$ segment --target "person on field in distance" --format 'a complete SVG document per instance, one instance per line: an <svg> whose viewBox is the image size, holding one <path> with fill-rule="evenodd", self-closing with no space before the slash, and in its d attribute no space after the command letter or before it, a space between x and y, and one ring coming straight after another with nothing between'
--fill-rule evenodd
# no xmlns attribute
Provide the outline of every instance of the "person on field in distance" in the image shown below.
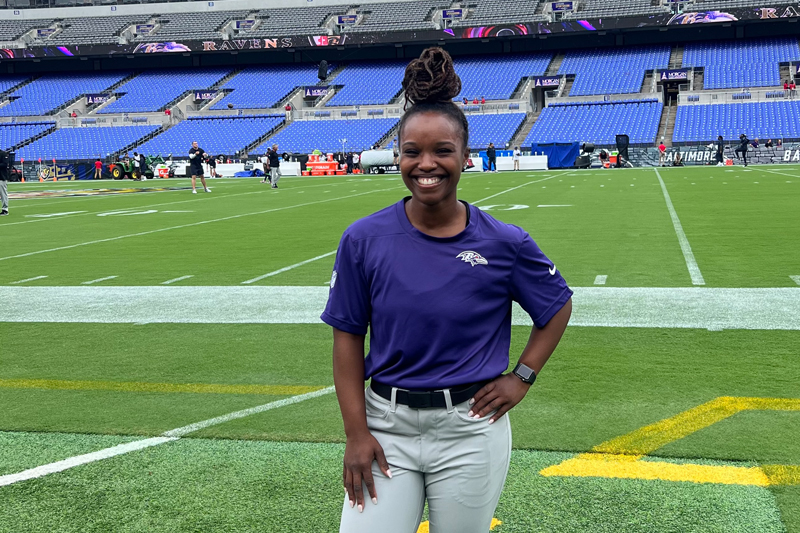
<svg viewBox="0 0 800 533"><path fill-rule="evenodd" d="M95 170L93 179L101 179L102 177L102 169L103 165L100 159L98 158L95 162L94 167L95 165Z"/></svg>
<svg viewBox="0 0 800 533"><path fill-rule="evenodd" d="M192 193L196 195L196 178L199 177L205 192L211 192L210 188L207 187L204 175L203 164L206 154L204 150L200 148L197 141L193 141L192 146L189 152L190 166L192 189Z"/></svg>
<svg viewBox="0 0 800 533"><path fill-rule="evenodd" d="M416 533L427 500L431 533L487 533L507 475L511 448L511 428L507 412L523 399L562 337L571 313L571 291L557 269L523 229L499 221L457 197L460 176L469 156L467 119L453 100L462 87L450 56L440 48L430 48L408 64L402 86L406 96L406 111L399 124L400 173L411 195L382 210L352 224L341 238L331 279L329 297L322 320L333 327L333 376L346 434L343 475L345 492L339 532ZM532 318L535 326L513 372L505 373L509 363L512 301L517 301ZM370 330L370 353L365 357L365 334Z"/></svg>
<svg viewBox="0 0 800 533"><path fill-rule="evenodd" d="M271 149L268 153L271 186L274 190L278 188L277 184L282 175L280 169L280 157L278 153L278 144L273 144Z"/></svg>

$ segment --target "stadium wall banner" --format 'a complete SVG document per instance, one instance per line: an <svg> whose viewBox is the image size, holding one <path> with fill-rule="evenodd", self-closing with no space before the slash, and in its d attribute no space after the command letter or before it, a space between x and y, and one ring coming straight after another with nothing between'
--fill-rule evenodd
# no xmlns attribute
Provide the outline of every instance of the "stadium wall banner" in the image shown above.
<svg viewBox="0 0 800 533"><path fill-rule="evenodd" d="M106 94L86 94L86 104L88 105L101 104L109 100L110 95Z"/></svg>
<svg viewBox="0 0 800 533"><path fill-rule="evenodd" d="M800 6L793 4L767 4L768 7L740 7L721 10L707 10L689 11L674 15L670 13L657 13L640 16L533 23L501 24L454 29L364 33L345 33L341 35L284 36L278 35L266 38L197 40L118 44L92 44L35 46L16 49L0 49L0 59L18 59L48 57L58 57L172 53L242 51L297 48L307 48L405 42L504 37L520 37L547 34L603 31L651 26L678 26L746 21L783 19L800 17Z"/></svg>
<svg viewBox="0 0 800 533"><path fill-rule="evenodd" d="M462 19L463 15L463 9L446 9L442 11L442 19Z"/></svg>
<svg viewBox="0 0 800 533"><path fill-rule="evenodd" d="M136 27L136 34L139 35L144 35L148 34L154 30L155 26L154 24L137 24Z"/></svg>
<svg viewBox="0 0 800 533"><path fill-rule="evenodd" d="M537 88L541 87L544 88L557 88L560 84L561 76L556 76L546 77L538 76L534 78L534 87Z"/></svg>
<svg viewBox="0 0 800 533"><path fill-rule="evenodd" d="M572 11L574 5L572 1L564 1L560 2L551 2L551 10L555 12L564 11Z"/></svg>
<svg viewBox="0 0 800 533"><path fill-rule="evenodd" d="M42 29L37 29L37 37L42 39L47 38L54 34L57 30L53 28L40 28Z"/></svg>
<svg viewBox="0 0 800 533"><path fill-rule="evenodd" d="M683 81L688 80L689 69L676 69L674 70L664 70L659 72L659 81L676 81L678 80Z"/></svg>
<svg viewBox="0 0 800 533"><path fill-rule="evenodd" d="M766 148L762 145L758 148L750 148L747 155L748 163L761 164L800 164L800 144L792 143L780 147ZM666 152L666 161L669 166L673 163L676 152L680 152L683 163L688 166L701 165L711 165L716 164L715 154L716 150L713 144L708 145L688 146L668 148ZM647 148L629 148L630 161L637 167L659 166L659 153L657 147ZM734 163L738 163L734 156L733 145L726 145L723 154L726 159L733 159Z"/></svg>
<svg viewBox="0 0 800 533"><path fill-rule="evenodd" d="M314 98L323 97L327 95L329 91L329 86L305 86L304 89L304 98Z"/></svg>
<svg viewBox="0 0 800 533"><path fill-rule="evenodd" d="M357 15L338 15L337 18L337 25L354 25L357 20Z"/></svg>
<svg viewBox="0 0 800 533"><path fill-rule="evenodd" d="M213 100L219 93L219 91L194 91L194 101L202 101Z"/></svg>

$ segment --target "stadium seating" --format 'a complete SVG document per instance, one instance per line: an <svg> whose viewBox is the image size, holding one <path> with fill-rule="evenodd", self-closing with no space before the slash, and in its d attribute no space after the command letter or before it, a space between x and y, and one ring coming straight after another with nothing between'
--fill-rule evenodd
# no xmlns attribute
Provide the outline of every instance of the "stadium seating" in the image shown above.
<svg viewBox="0 0 800 533"><path fill-rule="evenodd" d="M505 24L509 22L536 22L546 20L544 16L535 14L541 2L537 0L518 0L511 2L500 0L483 0L471 6L472 8L462 20L453 21L452 27L462 27L495 24Z"/></svg>
<svg viewBox="0 0 800 533"><path fill-rule="evenodd" d="M0 41L12 41L18 39L24 34L33 29L40 28L46 28L53 24L54 19L32 19L30 20L0 20Z"/></svg>
<svg viewBox="0 0 800 533"><path fill-rule="evenodd" d="M456 99L459 100L466 96L469 100L483 97L489 100L510 98L523 77L544 75L552 58L552 53L534 53L495 56L456 57L454 61L455 69L462 81L462 90Z"/></svg>
<svg viewBox="0 0 800 533"><path fill-rule="evenodd" d="M652 6L651 0L616 0L612 1L604 0L582 0L578 11L565 14L565 19L591 19L611 17L617 17L645 15L670 12L668 6Z"/></svg>
<svg viewBox="0 0 800 533"><path fill-rule="evenodd" d="M434 24L431 20L434 10L448 8L453 3L449 0L418 0L410 3L396 4L390 3L362 4L358 6L357 13L363 15L362 19L358 25L348 27L346 31L351 33L364 32L376 32L424 29L435 29Z"/></svg>
<svg viewBox="0 0 800 533"><path fill-rule="evenodd" d="M496 148L501 149L512 140L514 134L526 116L525 113L510 113L506 114L476 115L468 115L469 130L470 134L469 147L473 150L486 148L490 142L494 143Z"/></svg>
<svg viewBox="0 0 800 533"><path fill-rule="evenodd" d="M169 40L177 41L184 40L217 39L221 37L219 30L229 21L247 17L248 11L222 11L220 12L188 13L175 13L165 14L158 17L160 26L152 34L137 36L136 41L147 42Z"/></svg>
<svg viewBox="0 0 800 533"><path fill-rule="evenodd" d="M726 140L736 140L742 132L747 134L750 139L800 138L800 100L785 100L755 103L748 103L678 106L676 115L673 142L710 142L716 139L719 134Z"/></svg>
<svg viewBox="0 0 800 533"><path fill-rule="evenodd" d="M0 93L4 93L12 89L18 85L30 79L30 76L24 75L10 75L6 76L0 77Z"/></svg>
<svg viewBox="0 0 800 533"><path fill-rule="evenodd" d="M154 137L140 146L138 150L149 155L161 155L166 156L170 154L181 155L188 154L192 141L197 141L204 150L214 155L234 155L279 125L284 120L284 116L252 116L250 117L192 117L179 123L166 131Z"/></svg>
<svg viewBox="0 0 800 533"><path fill-rule="evenodd" d="M655 99L646 101L615 103L600 102L571 105L552 105L543 109L523 144L528 147L533 143L564 142L593 142L599 144L614 144L616 134L628 134L631 143L653 143L656 138L663 105Z"/></svg>
<svg viewBox="0 0 800 533"><path fill-rule="evenodd" d="M188 90L202 90L210 88L231 72L231 68L208 68L202 69L148 71L138 75L114 91L120 93L127 93L99 111L99 113L141 112L156 111L160 110Z"/></svg>
<svg viewBox="0 0 800 533"><path fill-rule="evenodd" d="M684 51L683 67L704 67L704 89L714 89L773 86L781 84L779 63L800 60L800 50L797 39L777 38L743 41L718 41L705 43L687 44Z"/></svg>
<svg viewBox="0 0 800 533"><path fill-rule="evenodd" d="M138 23L143 24L149 19L150 15L136 15L134 16L114 16L73 18L65 19L62 23L65 29L46 40L46 44L64 45L77 44L91 44L118 43L119 35L125 28Z"/></svg>
<svg viewBox="0 0 800 533"><path fill-rule="evenodd" d="M39 158L50 160L54 158L61 160L86 159L98 157L105 158L157 130L159 126L149 125L138 125L135 126L62 128L28 145L21 148L17 151L17 159L35 160Z"/></svg>
<svg viewBox="0 0 800 533"><path fill-rule="evenodd" d="M641 89L646 70L668 67L670 55L670 46L647 46L639 47L611 49L581 50L567 53L557 73L565 75L574 74L575 79L569 95L573 96L638 93Z"/></svg>
<svg viewBox="0 0 800 533"><path fill-rule="evenodd" d="M327 31L321 28L324 21L333 14L345 14L350 6L344 5L338 6L323 6L319 7L313 6L298 8L270 9L263 9L257 12L256 17L260 22L257 27L241 34L251 37L273 38L290 35L326 35Z"/></svg>
<svg viewBox="0 0 800 533"><path fill-rule="evenodd" d="M326 152L340 152L343 148L342 138L347 140L343 147L346 152L367 150L376 143L392 128L397 124L398 118L374 118L376 119L325 120L294 122L251 152L258 154L264 153L272 144L278 144L280 152L309 153L316 149Z"/></svg>
<svg viewBox="0 0 800 533"><path fill-rule="evenodd" d="M325 105L334 106L380 104L387 104L395 95L401 91L401 85L408 60L396 61L368 62L353 63L345 67L333 80L333 85L342 85L343 89L337 92Z"/></svg>
<svg viewBox="0 0 800 533"><path fill-rule="evenodd" d="M245 68L221 86L222 89L228 89L233 90L218 102L212 105L210 109L214 110L227 109L229 102L237 109L256 109L273 107L277 104L297 87L304 85L313 85L317 83L317 65L281 65ZM335 65L329 65L329 72L334 69Z"/></svg>
<svg viewBox="0 0 800 533"><path fill-rule="evenodd" d="M0 109L0 116L21 116L44 115L76 99L83 94L101 92L125 78L130 73L120 72L106 72L90 74L47 74L14 92L12 96L20 97Z"/></svg>
<svg viewBox="0 0 800 533"><path fill-rule="evenodd" d="M6 124L0 125L0 149L7 150L53 127L55 123L23 123L21 124Z"/></svg>

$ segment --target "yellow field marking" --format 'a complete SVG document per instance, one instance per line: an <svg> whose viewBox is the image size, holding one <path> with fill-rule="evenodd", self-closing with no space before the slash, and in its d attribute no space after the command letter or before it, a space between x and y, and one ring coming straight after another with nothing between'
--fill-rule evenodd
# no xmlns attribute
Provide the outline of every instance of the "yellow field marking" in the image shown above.
<svg viewBox="0 0 800 533"><path fill-rule="evenodd" d="M420 525L416 533L429 533L429 521L423 521ZM499 520L493 517L490 527L490 531L494 530L497 526L503 523Z"/></svg>
<svg viewBox="0 0 800 533"><path fill-rule="evenodd" d="M642 457L666 445L712 425L742 411L755 410L800 411L800 399L740 397L720 397L671 417L602 443L592 449L591 453L582 454L556 465L543 469L540 473L544 476L595 477L641 479L764 486L777 485L800 485L800 465L767 465L760 467L717 466L690 464L677 464L660 461L640 461Z"/></svg>
<svg viewBox="0 0 800 533"><path fill-rule="evenodd" d="M191 383L187 384L173 383L127 382L99 381L80 381L29 379L0 379L0 388L30 389L132 392L183 393L224 394L271 395L298 395L322 389L322 386L283 385L256 385L246 384L240 385Z"/></svg>

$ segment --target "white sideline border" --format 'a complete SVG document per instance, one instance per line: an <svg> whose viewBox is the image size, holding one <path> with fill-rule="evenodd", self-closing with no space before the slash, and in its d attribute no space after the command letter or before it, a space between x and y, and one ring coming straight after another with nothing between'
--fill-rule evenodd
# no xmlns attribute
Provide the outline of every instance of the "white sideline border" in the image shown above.
<svg viewBox="0 0 800 533"><path fill-rule="evenodd" d="M332 251L291 265L245 281L240 284L244 285L248 285L266 278L271 277L296 268L336 254L338 250L334 250Z"/></svg>
<svg viewBox="0 0 800 533"><path fill-rule="evenodd" d="M82 465L99 461L113 457L175 441L189 434L206 428L267 411L294 404L331 393L336 389L332 385L319 390L291 397L231 413L167 431L160 436L126 443L89 453L76 456L19 472L0 476L0 487L6 486L60 472Z"/></svg>

